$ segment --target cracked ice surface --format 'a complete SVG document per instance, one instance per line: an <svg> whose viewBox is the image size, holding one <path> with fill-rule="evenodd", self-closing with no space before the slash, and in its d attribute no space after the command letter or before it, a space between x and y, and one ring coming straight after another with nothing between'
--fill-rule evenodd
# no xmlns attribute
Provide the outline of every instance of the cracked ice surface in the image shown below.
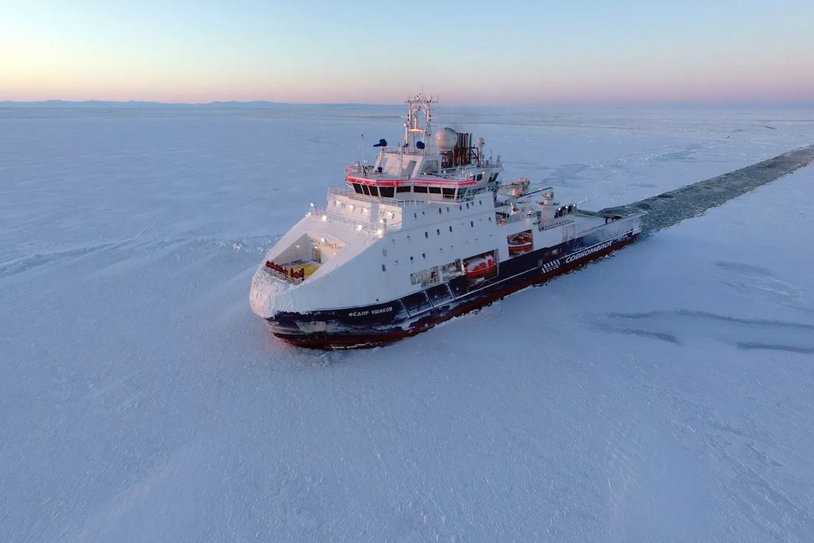
<svg viewBox="0 0 814 543"><path fill-rule="evenodd" d="M19 108L0 110L0 416L0 541L810 541L814 532L814 304L814 217L814 167L804 168L588 267L392 346L366 351L323 353L294 349L273 339L248 305L251 276L268 248L340 179L343 165L358 156L358 136L397 138L399 108L302 107L264 110ZM590 198L588 209L628 203L757 162L814 142L814 111L519 112L512 110L439 111L439 118L470 129L506 161L507 177L526 175L536 184L553 184L563 200Z"/></svg>

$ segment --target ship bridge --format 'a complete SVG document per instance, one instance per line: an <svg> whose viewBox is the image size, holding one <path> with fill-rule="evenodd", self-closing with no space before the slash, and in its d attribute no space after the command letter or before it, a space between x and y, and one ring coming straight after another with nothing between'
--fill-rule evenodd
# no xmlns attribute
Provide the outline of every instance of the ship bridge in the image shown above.
<svg viewBox="0 0 814 543"><path fill-rule="evenodd" d="M376 198L429 201L442 200L455 200L478 188L493 187L502 169L499 156L496 160L486 157L483 150L484 140L480 138L474 142L471 133L460 133L450 128L444 128L433 134L431 126L432 117L431 108L433 100L420 95L406 101L408 110L404 125L404 134L400 145L388 148L386 140L381 139L373 146L380 149L374 163L370 164L363 160L354 163L345 170L345 182L354 194Z"/></svg>

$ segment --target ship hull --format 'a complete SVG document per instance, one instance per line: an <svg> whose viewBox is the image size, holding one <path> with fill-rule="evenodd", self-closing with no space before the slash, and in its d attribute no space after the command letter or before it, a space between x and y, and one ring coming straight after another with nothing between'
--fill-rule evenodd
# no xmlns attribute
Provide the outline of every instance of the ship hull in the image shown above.
<svg viewBox="0 0 814 543"><path fill-rule="evenodd" d="M321 349L339 349L373 347L393 342L422 332L442 322L482 307L524 288L545 282L556 276L569 272L606 255L634 241L639 233L632 230L609 239L601 239L595 235L575 239L557 246L544 248L516 256L498 264L498 271L493 277L474 280L464 275L405 297L376 305L301 313L280 313L266 320L275 336L298 346Z"/></svg>

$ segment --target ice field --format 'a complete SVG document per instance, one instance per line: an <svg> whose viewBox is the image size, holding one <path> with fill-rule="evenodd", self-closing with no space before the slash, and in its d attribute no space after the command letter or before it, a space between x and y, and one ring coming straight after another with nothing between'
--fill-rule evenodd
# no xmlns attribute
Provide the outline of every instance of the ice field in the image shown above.
<svg viewBox="0 0 814 543"><path fill-rule="evenodd" d="M0 542L394 541L811 542L814 533L814 165L802 169L577 271L388 347L328 353L291 347L276 340L248 307L250 278L271 244L342 180L344 165L359 158L361 133L369 144L381 138L398 141L401 106L97 107L0 107L0 508ZM553 185L559 199L593 209L630 203L814 143L814 110L564 110L448 109L440 104L437 123L472 132L505 161L504 179L525 176L538 186Z"/></svg>

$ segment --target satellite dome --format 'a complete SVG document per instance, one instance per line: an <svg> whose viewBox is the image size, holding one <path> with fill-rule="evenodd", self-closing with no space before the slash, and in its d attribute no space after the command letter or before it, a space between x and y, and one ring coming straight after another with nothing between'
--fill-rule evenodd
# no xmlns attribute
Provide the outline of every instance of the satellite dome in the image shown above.
<svg viewBox="0 0 814 543"><path fill-rule="evenodd" d="M452 150L457 143L458 138L455 130L449 127L445 127L437 132L436 137L436 143L439 150L443 152Z"/></svg>

